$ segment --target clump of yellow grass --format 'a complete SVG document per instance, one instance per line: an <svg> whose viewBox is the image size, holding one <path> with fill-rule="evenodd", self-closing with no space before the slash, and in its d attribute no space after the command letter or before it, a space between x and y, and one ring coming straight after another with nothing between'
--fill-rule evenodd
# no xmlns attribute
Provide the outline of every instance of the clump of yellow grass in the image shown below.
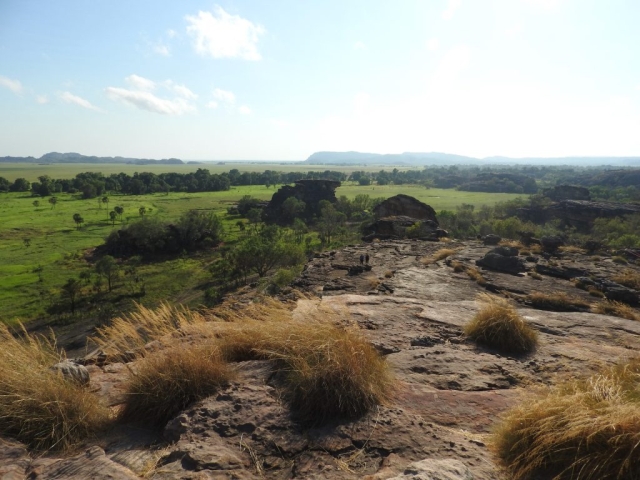
<svg viewBox="0 0 640 480"><path fill-rule="evenodd" d="M506 299L488 294L480 294L477 299L481 304L481 308L471 321L465 325L464 332L471 340L506 353L521 354L531 352L536 348L538 340L537 332L518 314L516 310Z"/></svg>
<svg viewBox="0 0 640 480"><path fill-rule="evenodd" d="M639 478L640 464L640 361L635 359L604 371L585 381L574 381L552 388L536 399L530 399L506 413L494 436L493 449L513 480L537 478L587 480L631 480Z"/></svg>
<svg viewBox="0 0 640 480"><path fill-rule="evenodd" d="M630 306L621 302L613 301L608 301L604 302L598 303L592 307L592 311L595 313L615 316L631 320L640 320L640 315Z"/></svg>
<svg viewBox="0 0 640 480"><path fill-rule="evenodd" d="M15 438L35 450L68 450L104 427L108 420L108 410L101 406L97 397L79 385L63 378L61 374L49 370L51 366L63 359L63 355L57 351L54 340L29 335L23 330L19 338L13 335L6 325L0 325L0 434Z"/></svg>
<svg viewBox="0 0 640 480"><path fill-rule="evenodd" d="M622 272L612 277L613 281L620 284L633 289L640 290L640 272L631 269L627 269Z"/></svg>
<svg viewBox="0 0 640 480"><path fill-rule="evenodd" d="M586 309L590 308L590 304L580 298L567 295L565 292L561 292L549 294L540 292L533 292L526 297L526 298L532 307L543 310L564 312L565 311L573 311Z"/></svg>
<svg viewBox="0 0 640 480"><path fill-rule="evenodd" d="M428 265L434 263L454 254L457 253L457 250L449 248L443 248L436 251L432 256L424 258L421 260L423 264Z"/></svg>
<svg viewBox="0 0 640 480"><path fill-rule="evenodd" d="M188 345L177 342L173 345L162 350L148 355L140 361L135 370L131 370L125 389L125 402L118 416L121 421L131 421L161 427L178 413L192 403L213 394L222 386L227 384L232 377L232 370L222 356L220 349L209 341L200 344Z"/></svg>

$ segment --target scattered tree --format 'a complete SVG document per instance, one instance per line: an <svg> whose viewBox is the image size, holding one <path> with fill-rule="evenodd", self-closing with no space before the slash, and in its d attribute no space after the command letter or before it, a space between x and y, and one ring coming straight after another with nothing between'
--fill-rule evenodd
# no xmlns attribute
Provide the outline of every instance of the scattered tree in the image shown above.
<svg viewBox="0 0 640 480"><path fill-rule="evenodd" d="M96 272L100 275L105 277L107 281L108 287L108 291L111 292L113 287L113 284L119 273L119 265L113 257L109 255L104 255L96 264Z"/></svg>
<svg viewBox="0 0 640 480"><path fill-rule="evenodd" d="M80 281L74 278L69 278L62 288L62 295L69 298L71 305L71 313L74 314L75 312L75 306L76 300L81 291L82 287Z"/></svg>
<svg viewBox="0 0 640 480"><path fill-rule="evenodd" d="M114 210L119 217L122 222L122 216L124 212L124 208L121 206L118 206L114 207Z"/></svg>
<svg viewBox="0 0 640 480"><path fill-rule="evenodd" d="M139 215L143 217L147 212L147 211L146 207L142 206L139 209Z"/></svg>
<svg viewBox="0 0 640 480"><path fill-rule="evenodd" d="M115 224L115 221L117 217L117 213L113 210L109 212L109 216L112 222L112 226L116 225Z"/></svg>
<svg viewBox="0 0 640 480"><path fill-rule="evenodd" d="M80 229L81 224L84 223L84 219L83 218L79 213L75 213L73 216L73 219L76 224L77 229Z"/></svg>
<svg viewBox="0 0 640 480"><path fill-rule="evenodd" d="M39 200L34 200L33 203L34 207L38 208L40 205L40 204Z"/></svg>
<svg viewBox="0 0 640 480"><path fill-rule="evenodd" d="M57 197L53 196L51 197L50 197L48 201L51 205L51 209L54 209L57 203Z"/></svg>
<svg viewBox="0 0 640 480"><path fill-rule="evenodd" d="M23 239L23 243L25 247L30 247L31 243L31 239L27 237Z"/></svg>

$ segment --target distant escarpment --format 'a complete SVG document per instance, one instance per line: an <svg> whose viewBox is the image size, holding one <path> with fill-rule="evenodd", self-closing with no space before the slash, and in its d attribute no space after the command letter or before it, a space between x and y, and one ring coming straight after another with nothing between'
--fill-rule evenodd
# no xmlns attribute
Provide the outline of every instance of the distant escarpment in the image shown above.
<svg viewBox="0 0 640 480"><path fill-rule="evenodd" d="M185 164L182 160L175 158L164 159L158 160L152 159L130 158L117 156L115 157L108 157L88 156L77 153L65 153L51 152L41 156L39 159L31 156L27 157L11 157L13 156L0 157L0 163L90 163L101 164L107 163L118 164L135 164L139 165L156 164L163 164L174 165Z"/></svg>

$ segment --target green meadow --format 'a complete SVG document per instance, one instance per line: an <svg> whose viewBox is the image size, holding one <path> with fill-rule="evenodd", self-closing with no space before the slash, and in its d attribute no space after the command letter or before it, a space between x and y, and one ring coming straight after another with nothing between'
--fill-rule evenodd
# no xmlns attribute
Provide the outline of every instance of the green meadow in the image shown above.
<svg viewBox="0 0 640 480"><path fill-rule="evenodd" d="M32 197L29 193L0 193L0 315L0 320L11 323L18 319L26 321L43 316L48 308L60 299L60 287L71 277L77 278L82 271L94 271L90 256L92 249L100 245L112 230L140 219L139 208L145 207L147 215L170 221L193 208L212 211L221 216L225 224L226 236L231 242L240 233L237 225L238 217L228 217L225 211L245 194L268 201L277 189L262 186L241 186L223 192L154 194L137 196L111 195L108 207L95 199L80 199L77 195L59 194L57 204L52 208L47 198ZM137 268L144 279L146 294L136 300L149 306L164 300L195 305L202 301L203 292L210 280L209 265L213 257L202 252L183 258L171 258L142 264ZM337 194L352 198L359 194L385 198L401 193L413 196L430 205L436 210L453 209L462 203L490 205L517 197L517 195L462 192L454 190L428 189L418 186L363 186L346 184L337 189ZM124 215L113 224L107 214L117 205L123 207ZM119 288L121 300L134 301L132 294L127 296L124 277ZM83 217L84 223L78 228L73 219L76 212Z"/></svg>

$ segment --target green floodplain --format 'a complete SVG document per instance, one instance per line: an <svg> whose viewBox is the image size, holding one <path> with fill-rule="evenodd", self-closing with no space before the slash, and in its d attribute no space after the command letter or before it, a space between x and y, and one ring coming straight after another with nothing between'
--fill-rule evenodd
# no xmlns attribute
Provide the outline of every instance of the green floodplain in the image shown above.
<svg viewBox="0 0 640 480"><path fill-rule="evenodd" d="M139 207L145 207L147 215L170 221L193 209L212 211L219 215L225 224L226 238L231 242L239 235L238 216L227 216L227 208L247 194L262 200L269 200L278 187L234 186L229 191L194 193L173 192L142 195L110 195L108 206L96 199L82 199L76 194L57 194L57 205L50 205L47 198L34 197L29 193L0 193L0 320L9 323L19 320L28 321L41 316L59 297L60 287L70 278L92 269L88 257L93 248L101 245L110 232L140 218ZM210 259L205 253L141 264L138 269L145 280L146 295L136 301L153 306L164 300L196 306L202 297L202 287L212 278L209 269ZM360 194L387 198L400 193L410 195L432 206L436 211L451 210L464 203L478 207L517 198L522 195L456 191L452 189L430 189L416 185L362 186L346 181L336 192L337 197L344 195L351 199ZM48 175L54 178L70 178L81 172L99 171L105 174L123 171L127 173L141 172L184 171L207 168L218 173L235 168L234 164L215 165L215 169L207 165L162 166L118 165L51 165L47 171L38 165L0 164L0 175L12 180L21 176L34 181L40 175ZM108 216L115 206L122 206L125 214L114 222ZM260 164L257 171L278 168L292 172L289 166ZM80 214L85 221L79 228L74 221L73 214ZM329 169L325 166L316 167L305 165L303 171Z"/></svg>

